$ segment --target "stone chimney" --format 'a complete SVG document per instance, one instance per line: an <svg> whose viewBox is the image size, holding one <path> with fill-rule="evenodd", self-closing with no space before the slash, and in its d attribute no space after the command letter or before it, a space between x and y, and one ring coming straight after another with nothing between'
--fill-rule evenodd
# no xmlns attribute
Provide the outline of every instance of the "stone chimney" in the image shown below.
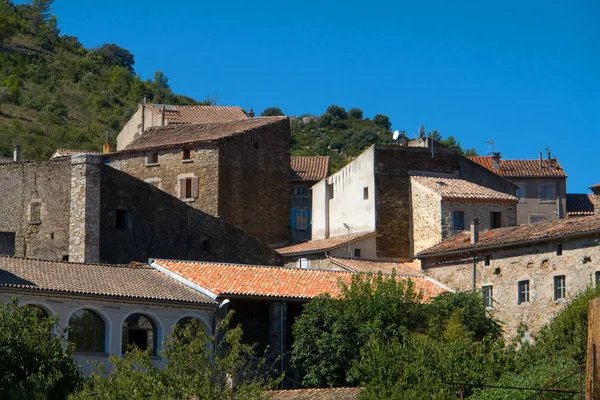
<svg viewBox="0 0 600 400"><path fill-rule="evenodd" d="M541 170L543 167L543 157L542 152L539 152L539 169Z"/></svg>
<svg viewBox="0 0 600 400"><path fill-rule="evenodd" d="M471 235L471 243L474 244L478 242L479 240L479 224L478 219L473 219L471 223L470 229Z"/></svg>
<svg viewBox="0 0 600 400"><path fill-rule="evenodd" d="M14 146L13 159L14 162L20 162L21 160L21 148L18 144Z"/></svg>
<svg viewBox="0 0 600 400"><path fill-rule="evenodd" d="M500 170L500 163L501 153L499 152L493 152L492 155L491 160L492 158L492 169L495 170Z"/></svg>
<svg viewBox="0 0 600 400"><path fill-rule="evenodd" d="M600 215L600 183L597 184L590 187L593 193L593 197L592 201L594 206L594 215Z"/></svg>
<svg viewBox="0 0 600 400"><path fill-rule="evenodd" d="M250 111L248 113L248 117L250 118L254 118L255 114L256 113L252 110L254 109L250 109Z"/></svg>

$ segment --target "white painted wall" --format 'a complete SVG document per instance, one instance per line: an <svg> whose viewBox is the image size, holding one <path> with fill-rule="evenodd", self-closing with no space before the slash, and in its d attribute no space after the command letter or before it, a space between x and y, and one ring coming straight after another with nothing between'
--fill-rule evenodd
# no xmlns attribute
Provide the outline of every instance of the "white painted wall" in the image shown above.
<svg viewBox="0 0 600 400"><path fill-rule="evenodd" d="M360 258L369 259L377 259L376 246L376 237L372 236L359 241L353 242L348 245L333 250L329 252L329 255L333 257L343 257L347 258L350 257L354 259L355 249L361 249L361 254Z"/></svg>
<svg viewBox="0 0 600 400"><path fill-rule="evenodd" d="M375 190L374 167L374 147L370 147L348 165L336 173L313 186L313 207L312 240L375 230ZM333 187L333 198L327 200L329 189ZM364 188L368 188L368 199L363 199ZM350 229L344 227L345 222Z"/></svg>
<svg viewBox="0 0 600 400"><path fill-rule="evenodd" d="M142 133L142 104L140 104L134 114L126 124L117 137L117 151L123 149ZM150 108L146 107L144 113L144 130L145 130L153 126L160 126L162 122L162 118L160 114L153 111Z"/></svg>
<svg viewBox="0 0 600 400"><path fill-rule="evenodd" d="M75 353L74 356L84 373L88 374L94 369L89 361L95 361L108 365L108 356L113 355L121 355L122 337L122 324L128 316L135 313L141 313L153 319L157 328L158 353L162 348L162 343L172 331L172 326L185 317L194 317L199 319L211 334L213 329L213 310L193 309L194 308L159 306L140 303L110 302L94 300L88 300L84 298L71 298L14 294L3 292L0 298L6 303L13 297L17 297L20 306L30 304L39 306L47 311L50 315L59 314L59 325L67 327L70 316L75 312L83 308L90 309L98 313L104 320L106 325L105 344L106 354L80 353ZM154 363L161 367L165 365L165 360L157 358Z"/></svg>

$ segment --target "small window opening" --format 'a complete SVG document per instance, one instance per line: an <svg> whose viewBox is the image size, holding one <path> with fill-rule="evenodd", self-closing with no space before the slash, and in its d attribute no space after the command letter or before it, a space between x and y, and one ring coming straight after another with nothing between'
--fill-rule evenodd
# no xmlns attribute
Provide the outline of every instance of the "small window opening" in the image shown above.
<svg viewBox="0 0 600 400"><path fill-rule="evenodd" d="M300 258L298 262L298 264L299 268L304 269L308 269L309 267L309 262L307 258Z"/></svg>
<svg viewBox="0 0 600 400"><path fill-rule="evenodd" d="M563 247L562 249L562 244L558 244L556 247L556 254L557 256L561 256L562 255Z"/></svg>
<svg viewBox="0 0 600 400"><path fill-rule="evenodd" d="M204 239L202 242L203 251L206 253L211 253L211 240L207 238L208 239Z"/></svg>
<svg viewBox="0 0 600 400"><path fill-rule="evenodd" d="M360 258L361 256L361 249L355 249L354 252L354 257Z"/></svg>
<svg viewBox="0 0 600 400"><path fill-rule="evenodd" d="M490 266L490 264L491 256L489 255L485 255L484 258L484 266Z"/></svg>
<svg viewBox="0 0 600 400"><path fill-rule="evenodd" d="M566 298L566 277L563 275L559 276L555 276L554 279L554 300L562 299Z"/></svg>
<svg viewBox="0 0 600 400"><path fill-rule="evenodd" d="M254 142L253 147L254 145L254 149L259 149L259 144L258 142Z"/></svg>
<svg viewBox="0 0 600 400"><path fill-rule="evenodd" d="M586 255L583 259L583 264L590 263L591 261L591 257L587 256Z"/></svg>
<svg viewBox="0 0 600 400"><path fill-rule="evenodd" d="M363 199L366 200L369 198L368 187L364 187L363 190Z"/></svg>
<svg viewBox="0 0 600 400"><path fill-rule="evenodd" d="M62 257L62 261L64 261L68 262L69 260L69 255L63 255Z"/></svg>
<svg viewBox="0 0 600 400"><path fill-rule="evenodd" d="M334 187L333 183L331 184L327 184L327 189L328 199L333 199L334 197Z"/></svg>
<svg viewBox="0 0 600 400"><path fill-rule="evenodd" d="M190 160L191 156L191 154L190 149L183 149L182 158L184 160Z"/></svg>
<svg viewBox="0 0 600 400"><path fill-rule="evenodd" d="M117 209L115 213L116 216L115 221L115 227L118 229L129 229L129 214L126 210L118 209Z"/></svg>
<svg viewBox="0 0 600 400"><path fill-rule="evenodd" d="M523 281L519 281L518 284L518 304L530 302L530 284L529 280L525 280Z"/></svg>

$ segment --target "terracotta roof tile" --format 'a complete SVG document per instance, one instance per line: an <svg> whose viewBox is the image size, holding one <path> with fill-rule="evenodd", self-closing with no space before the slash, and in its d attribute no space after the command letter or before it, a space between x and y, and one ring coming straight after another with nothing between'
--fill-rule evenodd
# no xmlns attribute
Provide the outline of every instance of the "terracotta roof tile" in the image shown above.
<svg viewBox="0 0 600 400"><path fill-rule="evenodd" d="M93 264L74 263L10 257L0 257L0 288L10 288L66 294L107 297L123 299L155 300L165 302L197 304L216 304L213 300L202 294L166 276L148 265L136 266Z"/></svg>
<svg viewBox="0 0 600 400"><path fill-rule="evenodd" d="M551 160L543 159L541 169L539 160L508 160L500 159L500 170L495 170L493 169L491 156L476 156L474 157L467 157L471 160L495 173L500 176L509 177L568 177L557 160Z"/></svg>
<svg viewBox="0 0 600 400"><path fill-rule="evenodd" d="M577 216L594 215L594 209L593 194L567 194L566 200L567 216Z"/></svg>
<svg viewBox="0 0 600 400"><path fill-rule="evenodd" d="M297 181L319 181L327 177L329 173L330 164L330 160L328 156L293 156L291 159L291 167L293 172L292 176L292 180Z"/></svg>
<svg viewBox="0 0 600 400"><path fill-rule="evenodd" d="M265 126L273 124L288 124L285 129L289 129L289 120L285 117L260 117L249 119L232 121L191 124L178 124L152 127L147 129L143 134L132 142L123 150L118 153L124 152L153 149L154 148L166 148L205 142L213 142L228 137L240 134Z"/></svg>
<svg viewBox="0 0 600 400"><path fill-rule="evenodd" d="M473 202L484 203L507 204L518 204L518 199L514 196L500 192L457 178L446 178L419 176L411 176L411 181L421 185L439 195L445 200L456 202Z"/></svg>
<svg viewBox="0 0 600 400"><path fill-rule="evenodd" d="M350 283L354 273L342 271L318 270L291 268L198 262L165 260L155 260L153 264L164 268L198 286L215 294L216 297L224 297L233 295L244 296L279 298L309 299L327 293L334 297L340 294L339 282ZM445 287L424 276L397 276L399 280L411 280L414 284L415 291L423 291L423 301L428 301L434 296L447 291Z"/></svg>
<svg viewBox="0 0 600 400"><path fill-rule="evenodd" d="M285 256L299 254L322 252L332 250L351 243L376 235L376 232L372 231L371 232L359 233L349 235L345 235L327 238L328 239L312 240L297 244L274 249L280 254Z"/></svg>
<svg viewBox="0 0 600 400"><path fill-rule="evenodd" d="M69 156L86 154L95 155L99 155L102 153L91 151L83 150L61 149L57 149L53 155L52 158L65 157L69 157Z"/></svg>
<svg viewBox="0 0 600 400"><path fill-rule="evenodd" d="M390 261L384 260L372 260L356 258L328 257L331 261L340 266L354 272L374 273L381 272L385 274L391 274L394 269L396 274L407 275L421 275L420 262L416 261L410 262Z"/></svg>
<svg viewBox="0 0 600 400"><path fill-rule="evenodd" d="M361 389L359 388L308 388L306 389L284 390L277 390L266 392L266 396L271 400L357 400Z"/></svg>
<svg viewBox="0 0 600 400"><path fill-rule="evenodd" d="M212 122L236 120L244 120L249 118L239 106L215 106L197 105L191 106L165 105L165 120L170 124L188 124ZM148 104L147 106L153 109L160 114L162 112L163 104Z"/></svg>
<svg viewBox="0 0 600 400"><path fill-rule="evenodd" d="M521 245L533 241L551 241L566 236L600 235L600 215L558 220L553 221L536 223L518 226L486 230L480 231L479 240L476 244L471 244L469 231L455 235L448 239L419 253L417 257L440 255L451 252L464 252L471 250L490 248L500 246L504 247Z"/></svg>

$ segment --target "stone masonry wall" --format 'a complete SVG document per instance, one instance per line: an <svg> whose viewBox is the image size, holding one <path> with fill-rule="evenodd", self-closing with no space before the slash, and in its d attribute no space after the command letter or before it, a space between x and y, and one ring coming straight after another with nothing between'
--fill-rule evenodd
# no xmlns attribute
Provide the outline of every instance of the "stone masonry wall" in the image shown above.
<svg viewBox="0 0 600 400"><path fill-rule="evenodd" d="M462 211L464 214L464 230L469 230L472 219L478 219L480 230L491 228L491 212L501 212L501 220L502 227L516 226L516 205L510 205L478 203L454 202L443 201L441 207L442 223L441 228L442 236L442 240L446 239L457 233L463 232L453 230L453 211Z"/></svg>
<svg viewBox="0 0 600 400"><path fill-rule="evenodd" d="M479 291L482 286L492 285L494 304L493 311L496 317L503 323L506 336L511 337L515 335L519 323L525 322L531 332L536 332L570 301L578 293L594 282L595 271L600 271L600 236L541 244L533 244L528 246L477 253L476 286ZM465 256L455 256L444 258L426 258L421 260L423 270L426 274L456 290L472 290L473 258ZM566 299L554 300L554 276L566 276ZM530 280L530 302L518 304L518 281ZM557 244L562 244L562 255L556 255ZM490 266L485 266L484 256L490 255Z"/></svg>
<svg viewBox="0 0 600 400"><path fill-rule="evenodd" d="M131 261L145 262L149 258L160 258L268 265L283 265L283 259L265 244L226 223L222 220L190 207L185 203L155 187L107 165L101 165L101 192L100 261L112 263L127 263ZM117 228L117 212L121 217L120 223L125 227Z"/></svg>
<svg viewBox="0 0 600 400"><path fill-rule="evenodd" d="M69 254L69 231L70 187L69 183L71 178L70 159L62 159L43 162L25 162L4 164L0 165L0 185L2 189L2 197L0 201L0 232L11 232L15 234L15 256L55 260L60 260Z"/></svg>
<svg viewBox="0 0 600 400"><path fill-rule="evenodd" d="M268 244L274 246L287 244L290 236L290 204L291 200L290 187L290 123L288 118L241 134L226 137L220 141L219 174L219 215L226 221Z"/></svg>
<svg viewBox="0 0 600 400"><path fill-rule="evenodd" d="M215 216L219 215L218 205L219 151L216 146L195 146L190 148L190 160L183 160L183 148L172 149L157 151L159 155L159 163L155 165L146 165L146 155L153 152L145 153L141 152L133 153L118 153L110 157L110 165L115 168L151 184L175 197L180 198L180 178L198 177L198 198L193 200L186 200L187 204L208 214Z"/></svg>
<svg viewBox="0 0 600 400"><path fill-rule="evenodd" d="M411 181L412 222L413 232L413 255L436 244L442 240L442 234L441 197L420 185Z"/></svg>

